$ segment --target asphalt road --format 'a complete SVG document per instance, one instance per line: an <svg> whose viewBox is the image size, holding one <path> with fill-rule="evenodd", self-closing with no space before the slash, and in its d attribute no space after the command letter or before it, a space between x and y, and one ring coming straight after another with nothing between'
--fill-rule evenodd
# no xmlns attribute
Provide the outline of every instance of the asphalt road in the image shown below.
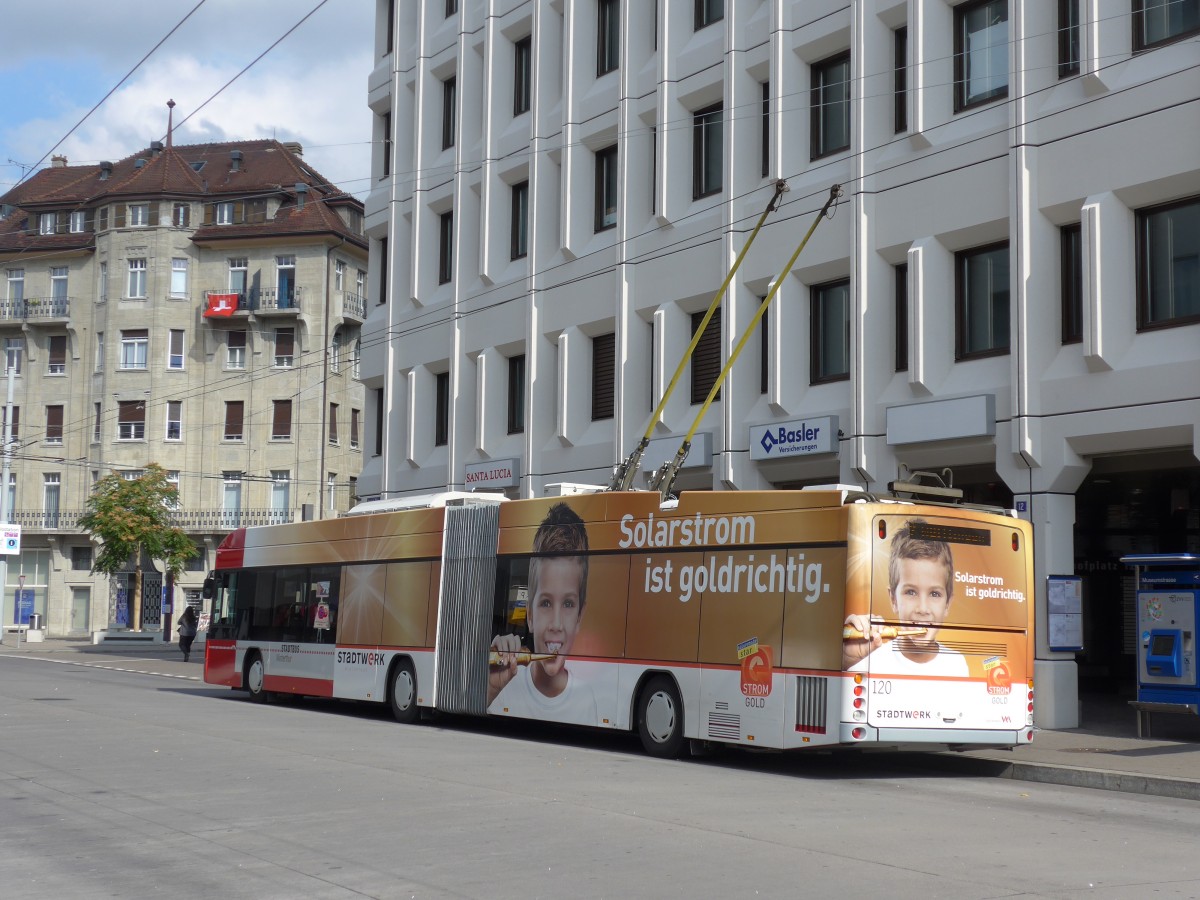
<svg viewBox="0 0 1200 900"><path fill-rule="evenodd" d="M1121 898L1200 897L1200 803L903 769L883 757L854 758L732 753L701 761L660 762L644 757L631 737L467 720L400 727L376 708L310 701L256 707L239 694L197 683L198 665L143 675L117 660L57 662L0 656L0 895L6 898L467 897L688 897Z"/></svg>

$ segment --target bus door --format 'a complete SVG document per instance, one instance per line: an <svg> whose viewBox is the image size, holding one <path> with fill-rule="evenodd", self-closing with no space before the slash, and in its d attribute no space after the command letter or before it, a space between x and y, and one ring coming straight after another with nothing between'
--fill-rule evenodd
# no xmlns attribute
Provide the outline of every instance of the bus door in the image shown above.
<svg viewBox="0 0 1200 900"><path fill-rule="evenodd" d="M265 684L269 690L332 697L334 655L340 574L336 567L287 567L275 571L271 625L268 635Z"/></svg>

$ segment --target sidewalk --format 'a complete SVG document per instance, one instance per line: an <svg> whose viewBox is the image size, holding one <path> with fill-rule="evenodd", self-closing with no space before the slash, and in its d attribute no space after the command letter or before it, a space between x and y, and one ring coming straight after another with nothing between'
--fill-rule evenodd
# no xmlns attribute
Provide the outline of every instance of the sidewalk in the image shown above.
<svg viewBox="0 0 1200 900"><path fill-rule="evenodd" d="M1050 783L1200 801L1200 718L1174 715L1155 715L1151 740L1136 737L1136 719L1126 700L1115 696L1082 698L1082 727L1065 730L1037 730L1033 743L1014 750L984 750L905 755L914 764L944 772L960 772L1034 782ZM93 645L88 639L48 639L43 642L16 646L15 635L7 634L0 648L0 655L16 654L54 658L72 654L97 656L121 653L176 660L184 667L176 643L157 640ZM203 659L203 642L196 642L187 671L190 676L202 674L195 664Z"/></svg>

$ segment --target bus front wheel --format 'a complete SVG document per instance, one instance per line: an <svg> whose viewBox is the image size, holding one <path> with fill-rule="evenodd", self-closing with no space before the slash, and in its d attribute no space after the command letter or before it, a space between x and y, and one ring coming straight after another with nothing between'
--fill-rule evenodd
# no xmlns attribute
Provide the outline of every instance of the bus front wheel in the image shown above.
<svg viewBox="0 0 1200 900"><path fill-rule="evenodd" d="M247 659L244 670L243 685L247 691L252 701L262 703L268 699L268 692L264 689L265 675L265 667L260 654L256 652Z"/></svg>
<svg viewBox="0 0 1200 900"><path fill-rule="evenodd" d="M417 702L417 681L411 660L403 659L393 667L389 683L388 695L393 716L399 723L408 724L413 722L418 718L419 709Z"/></svg>
<svg viewBox="0 0 1200 900"><path fill-rule="evenodd" d="M646 683L639 697L637 723L642 744L647 754L660 758L678 758L683 746L683 709L678 691L672 679L665 676L655 676Z"/></svg>

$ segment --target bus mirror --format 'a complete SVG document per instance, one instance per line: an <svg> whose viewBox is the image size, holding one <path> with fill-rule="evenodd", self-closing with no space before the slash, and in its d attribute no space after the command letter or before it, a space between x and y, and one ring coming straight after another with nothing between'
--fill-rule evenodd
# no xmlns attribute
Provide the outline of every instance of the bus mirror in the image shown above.
<svg viewBox="0 0 1200 900"><path fill-rule="evenodd" d="M203 583L202 592L202 597L205 599L211 599L215 596L216 590L216 584L215 580L212 576L208 576Z"/></svg>

